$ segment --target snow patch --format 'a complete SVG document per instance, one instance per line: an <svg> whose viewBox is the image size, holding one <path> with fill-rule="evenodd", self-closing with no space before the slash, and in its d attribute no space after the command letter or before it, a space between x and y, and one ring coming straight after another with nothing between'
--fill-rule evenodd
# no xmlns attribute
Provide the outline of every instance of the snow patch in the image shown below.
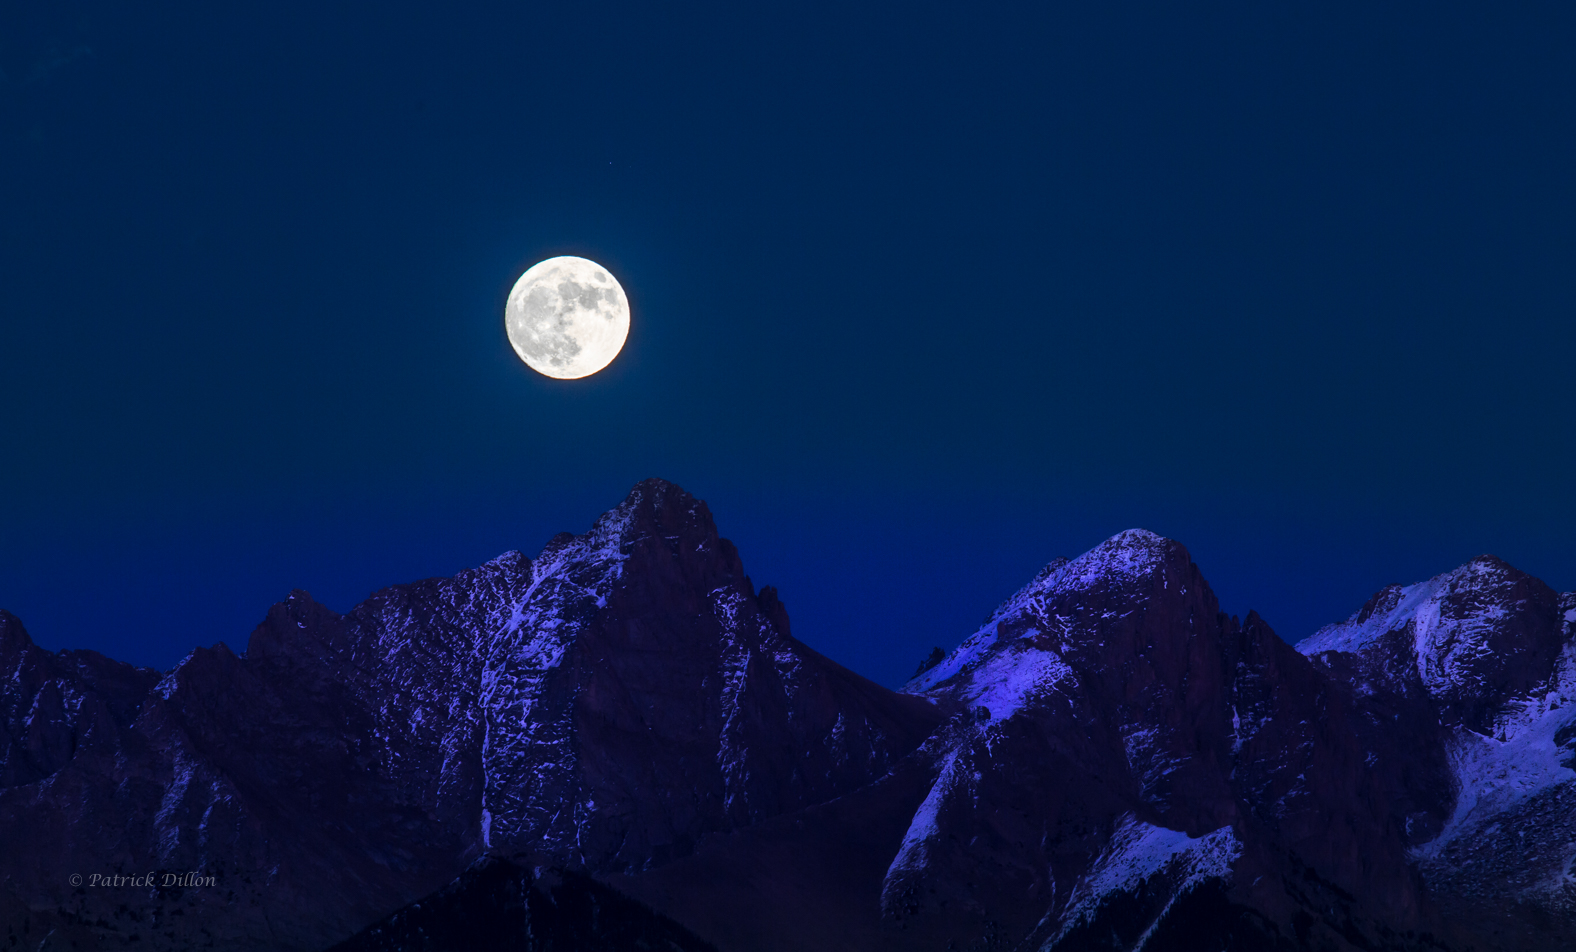
<svg viewBox="0 0 1576 952"><path fill-rule="evenodd" d="M1571 709L1558 705L1559 694L1552 691L1539 703L1526 706L1498 726L1502 740L1458 729L1448 752L1459 790L1454 811L1436 838L1414 849L1413 856L1419 859L1435 859L1453 842L1469 836L1511 812L1527 800L1554 786L1576 782L1576 772L1561 763L1566 754L1555 742L1556 733L1573 723ZM1563 674L1569 675L1571 652L1567 650Z"/></svg>
<svg viewBox="0 0 1576 952"><path fill-rule="evenodd" d="M1103 578L1111 576L1131 580L1149 577L1163 561L1170 541L1145 529L1129 529L1117 534L1069 563L1059 579L1058 589L1085 588Z"/></svg>
<svg viewBox="0 0 1576 952"><path fill-rule="evenodd" d="M1145 795L1151 793L1158 782L1177 768L1181 762L1166 755L1165 739L1158 728L1152 727L1138 728L1136 724L1122 727L1124 750L1130 770L1140 783L1141 792Z"/></svg>
<svg viewBox="0 0 1576 952"><path fill-rule="evenodd" d="M1296 645L1305 656L1325 651L1359 652L1366 646L1392 631L1400 630L1427 604L1433 602L1444 586L1446 575L1441 575L1431 580L1404 587L1389 595L1389 607L1384 611L1377 610L1366 619L1359 621L1360 612L1353 614L1347 621L1327 626ZM1382 600L1379 609L1386 604Z"/></svg>
<svg viewBox="0 0 1576 952"><path fill-rule="evenodd" d="M938 817L943 804L953 790L967 783L968 777L958 764L961 748L954 750L947 756L937 777L925 799L916 811L897 854L887 871L886 882L891 884L897 874L907 870L920 869L927 865L932 843L939 837Z"/></svg>
<svg viewBox="0 0 1576 952"><path fill-rule="evenodd" d="M945 681L982 662L986 653L996 642L998 636L997 627L998 622L993 620L963 642L938 664L909 682L902 690L909 693L921 693L931 690Z"/></svg>
<svg viewBox="0 0 1576 952"><path fill-rule="evenodd" d="M1492 557L1480 557L1458 568L1421 583L1403 587L1392 586L1376 594L1372 603L1343 622L1325 627L1296 646L1305 656L1327 651L1365 654L1390 633L1399 633L1411 643L1413 663L1424 686L1435 698L1447 696L1464 684L1494 651L1490 643L1504 628L1505 620L1520 608L1519 604L1506 605L1512 569Z"/></svg>
<svg viewBox="0 0 1576 952"><path fill-rule="evenodd" d="M1013 646L985 658L958 697L971 707L986 707L994 721L1012 717L1027 704L1063 687L1066 694L1071 694L1071 686L1077 682L1074 673L1055 652L1019 646Z"/></svg>
<svg viewBox="0 0 1576 952"><path fill-rule="evenodd" d="M1084 590L1105 579L1132 580L1149 578L1163 565L1170 541L1145 529L1131 529L1119 533L1073 560L1057 559L1048 564L1026 585L1000 606L980 629L966 639L935 667L912 680L902 689L909 693L922 693L933 689L950 679L977 669L1000 643L1000 624L1029 614L1054 630L1059 626L1065 631L1066 620L1047 618L1046 602L1051 597ZM1022 634L1029 635L1039 633L1036 628Z"/></svg>
<svg viewBox="0 0 1576 952"><path fill-rule="evenodd" d="M1112 894L1134 891L1157 875L1166 874L1174 879L1171 903L1207 880L1229 878L1233 864L1242 853L1242 845L1229 825L1197 838L1189 837L1186 833L1145 823L1128 814L1121 820L1106 849L1074 890L1062 919L1062 928L1048 946L1056 943L1072 930L1092 920ZM1140 950L1148 938L1147 932L1134 946Z"/></svg>

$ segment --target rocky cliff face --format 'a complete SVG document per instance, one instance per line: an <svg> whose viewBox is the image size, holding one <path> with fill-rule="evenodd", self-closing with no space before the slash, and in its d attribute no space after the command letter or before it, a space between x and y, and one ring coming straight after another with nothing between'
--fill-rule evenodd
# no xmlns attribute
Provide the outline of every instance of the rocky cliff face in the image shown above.
<svg viewBox="0 0 1576 952"><path fill-rule="evenodd" d="M1402 793L1390 801L1392 820L1455 934L1481 949L1561 948L1576 933L1576 722L1576 593L1557 594L1538 580L1486 555L1424 583L1384 588L1347 621L1324 629L1297 646L1335 680L1351 686L1361 714L1356 724L1370 769L1387 774Z"/></svg>
<svg viewBox="0 0 1576 952"><path fill-rule="evenodd" d="M1224 614L1183 546L1139 529L1118 535L1075 560L1052 563L944 661L911 683L908 690L942 696L977 712L937 752L938 775L887 874L882 903L887 916L920 932L940 931L957 938L994 932L1034 948L1135 947L1165 934L1202 899L1266 941L1335 946L1381 942L1386 932L1424 932L1434 921L1400 843L1387 834L1389 787L1364 767L1350 696L1251 614L1245 622ZM1331 901L1335 884L1351 895Z"/></svg>
<svg viewBox="0 0 1576 952"><path fill-rule="evenodd" d="M559 535L534 561L513 552L456 578L388 588L342 617L298 592L271 611L242 659L223 646L199 650L163 677L84 653L51 654L37 649L10 615L0 619L0 656L8 674L0 821L6 837L3 888L45 922L110 941L138 936L143 948L319 949L453 879L484 852L603 873L647 869L688 853L701 837L839 796L874 780L927 736L940 716L929 702L892 693L835 665L790 637L786 611L770 588L756 593L732 545L719 537L704 504L668 483L644 482L584 536ZM149 873L213 874L216 887L73 887L70 875Z"/></svg>
<svg viewBox="0 0 1576 952"><path fill-rule="evenodd" d="M1423 585L1383 591L1357 614L1293 649L1256 616L1226 616L1182 545L1138 530L1120 534L1074 560L1056 560L997 610L978 631L906 687L958 712L880 782L825 806L731 833L684 861L619 882L624 888L696 927L724 949L973 950L1340 949L1564 949L1574 933L1569 911L1576 855L1576 725L1569 692L1576 596L1560 594L1494 560L1482 559ZM844 842L842 869L858 865L859 876L817 895L792 888L833 865L830 841ZM736 915L717 916L695 897L721 895ZM719 879L754 884L752 889L707 888Z"/></svg>
<svg viewBox="0 0 1576 952"><path fill-rule="evenodd" d="M1486 556L1424 584L1383 589L1351 618L1291 648L1260 617L1226 615L1182 545L1135 529L1072 559L1052 562L960 645L895 694L846 671L794 640L774 591L755 589L701 502L653 479L581 536L559 535L533 560L513 552L457 577L388 588L342 616L297 593L270 611L242 658L222 646L198 650L168 674L132 668L88 652L45 653L0 612L0 888L0 913L19 946L262 949L322 949L379 920L347 948L464 948L473 909L488 910L489 929L552 923L574 942L618 942L597 909L614 909L632 935L673 935L727 952L1160 949L1553 951L1576 931L1576 600ZM69 875L137 875L154 872L153 886L72 886ZM185 871L215 877L211 887L178 879Z"/></svg>

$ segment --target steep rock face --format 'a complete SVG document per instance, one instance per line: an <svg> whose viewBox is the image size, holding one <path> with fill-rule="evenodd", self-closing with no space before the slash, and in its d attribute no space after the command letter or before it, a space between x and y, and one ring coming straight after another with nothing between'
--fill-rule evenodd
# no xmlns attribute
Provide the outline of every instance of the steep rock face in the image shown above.
<svg viewBox="0 0 1576 952"><path fill-rule="evenodd" d="M5 868L0 884L0 901L10 917L28 908L21 896L37 897L41 886L63 901L71 872L101 872L123 856L126 841L149 827L159 806L156 758L136 723L159 672L114 662L92 651L46 652L32 643L18 618L0 610L0 808L0 852ZM61 863L61 854L74 854L83 841L90 839L94 864ZM58 796L83 800L87 810L55 810L51 801ZM57 908L38 917L55 928L74 928Z"/></svg>
<svg viewBox="0 0 1576 952"><path fill-rule="evenodd" d="M923 740L940 716L928 702L887 691L821 657L790 636L786 611L771 588L756 594L731 544L719 538L704 505L673 485L651 479L581 537L560 535L533 561L513 552L457 577L388 588L341 617L298 592L269 612L242 659L223 646L198 650L163 677L85 654L40 652L10 616L0 617L0 656L13 674L5 696L0 828L10 831L0 881L19 902L117 943L136 935L144 948L321 949L453 879L479 854L492 853L601 872L645 869L686 853L700 837L838 796L874 779ZM154 871L211 873L212 888L73 889L70 873Z"/></svg>
<svg viewBox="0 0 1576 952"><path fill-rule="evenodd" d="M6 686L0 701L0 788L37 782L52 775L80 753L86 757L114 750L129 740L126 732L148 690L160 678L157 672L116 662L92 651L69 651L56 654L37 649L15 616L0 609L0 678Z"/></svg>
<svg viewBox="0 0 1576 952"><path fill-rule="evenodd" d="M168 675L141 671L136 695L111 740L94 744L91 732L49 777L0 789L0 823L8 847L0 858L0 883L21 908L37 910L41 921L62 923L77 949L135 941L146 948L316 949L452 878L470 845L437 822L429 806L400 787L398 773L385 767L400 749L379 739L372 715L331 671L247 662L222 645L195 651ZM79 676L61 692L83 698L82 710L100 702L99 681ZM27 644L35 670L59 669L58 658ZM212 878L197 887L181 880L185 872Z"/></svg>
<svg viewBox="0 0 1576 952"><path fill-rule="evenodd" d="M641 487L632 501L606 516L585 538L555 540L535 563L531 592L490 645L481 688L486 727L483 825L489 848L502 852L541 852L603 872L631 870L690 851L698 837L820 802L876 779L899 757L919 744L939 717L920 701L895 696L819 656L789 636L786 612L770 587L756 596L731 543L719 538L703 505L669 486Z"/></svg>
<svg viewBox="0 0 1576 952"><path fill-rule="evenodd" d="M1402 792L1391 805L1415 863L1461 940L1485 949L1561 948L1576 931L1576 737L1576 594L1557 595L1540 581L1486 555L1424 583L1384 588L1346 622L1329 626L1299 644L1298 649L1352 687L1360 711L1359 732L1370 764L1395 778Z"/></svg>
<svg viewBox="0 0 1576 952"><path fill-rule="evenodd" d="M1398 839L1387 832L1387 792L1364 770L1348 696L1252 614L1244 624L1224 614L1182 545L1133 529L1070 561L1054 562L994 614L982 629L906 689L948 699L976 712L927 744L935 749L936 779L887 874L882 907L900 928L961 943L986 939L1038 948L1137 947L1205 896L1255 923L1267 946L1342 948L1380 942L1386 930L1426 929L1431 917Z"/></svg>

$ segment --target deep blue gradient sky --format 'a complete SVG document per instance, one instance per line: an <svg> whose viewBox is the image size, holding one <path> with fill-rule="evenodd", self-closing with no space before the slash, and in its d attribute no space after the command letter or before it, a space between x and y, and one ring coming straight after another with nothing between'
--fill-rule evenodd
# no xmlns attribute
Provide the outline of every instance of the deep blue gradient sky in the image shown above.
<svg viewBox="0 0 1576 952"><path fill-rule="evenodd" d="M458 570L588 524L644 476L666 476L706 499L758 585L777 584L803 641L879 681L898 684L932 645L952 646L1046 561L1140 525L1185 542L1230 612L1256 608L1290 641L1353 611L1382 584L1420 580L1490 551L1566 590L1576 582L1576 8L1567 3L502 4L21 2L0 6L0 597L48 648L83 647L166 669L197 644L243 644L270 604L298 586L341 611L380 586ZM517 361L502 332L502 302L515 277L538 258L580 253L614 269L635 309L629 345L609 369L584 381L547 381Z"/></svg>

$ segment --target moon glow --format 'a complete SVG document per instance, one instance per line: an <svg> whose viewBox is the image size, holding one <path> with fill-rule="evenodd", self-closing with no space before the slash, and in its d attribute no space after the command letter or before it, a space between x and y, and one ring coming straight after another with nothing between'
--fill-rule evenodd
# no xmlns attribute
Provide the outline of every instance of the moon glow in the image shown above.
<svg viewBox="0 0 1576 952"><path fill-rule="evenodd" d="M603 267L587 259L573 256L560 256L541 261L527 270L516 282L507 299L505 311L506 333L515 352L529 367L546 376L559 379L579 379L605 368L620 353L628 334L630 315L627 297L618 281Z"/></svg>

